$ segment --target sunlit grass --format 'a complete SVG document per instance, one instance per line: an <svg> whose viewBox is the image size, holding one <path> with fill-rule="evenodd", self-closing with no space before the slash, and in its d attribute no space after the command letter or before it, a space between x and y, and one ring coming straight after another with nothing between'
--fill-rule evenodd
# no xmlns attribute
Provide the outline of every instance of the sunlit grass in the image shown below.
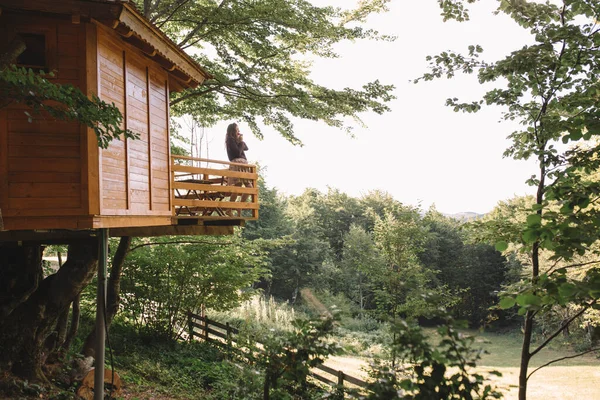
<svg viewBox="0 0 600 400"><path fill-rule="evenodd" d="M243 324L247 326L263 329L292 330L292 321L299 317L298 313L290 306L286 303L278 302L271 297L260 296L256 296L251 299L242 303L238 308L223 312L217 312L208 310L208 317L223 322L231 322L239 326Z"/></svg>

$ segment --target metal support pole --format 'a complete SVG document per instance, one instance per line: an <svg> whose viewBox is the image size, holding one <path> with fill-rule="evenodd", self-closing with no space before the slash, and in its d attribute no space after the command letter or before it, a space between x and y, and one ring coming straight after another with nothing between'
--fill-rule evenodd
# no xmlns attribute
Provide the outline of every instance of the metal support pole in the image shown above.
<svg viewBox="0 0 600 400"><path fill-rule="evenodd" d="M106 283L107 268L108 248L108 229L98 229L99 250L97 280L97 294L96 331L95 366L94 379L94 400L104 400L104 390L105 336L105 321L106 295L107 286Z"/></svg>

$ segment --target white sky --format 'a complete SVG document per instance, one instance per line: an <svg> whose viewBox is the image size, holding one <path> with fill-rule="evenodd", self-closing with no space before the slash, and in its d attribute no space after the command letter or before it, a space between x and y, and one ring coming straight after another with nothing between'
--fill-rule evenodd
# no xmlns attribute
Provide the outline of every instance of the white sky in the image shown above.
<svg viewBox="0 0 600 400"><path fill-rule="evenodd" d="M264 129L265 139L261 141L251 135L248 126L239 124L249 148L247 155L250 162L257 162L266 168L266 184L288 195L298 195L310 187L326 192L328 185L356 197L375 189L387 191L400 202L426 209L434 203L439 211L446 213L469 211L484 213L490 211L498 201L534 192L523 182L536 171L534 162L519 162L501 157L509 142L506 138L516 127L506 122L499 123L499 109L486 109L476 114L457 114L443 104L448 97L470 100L478 99L483 92L474 75L449 81L443 80L414 84L408 82L426 71L425 57L448 49L465 50L469 44L481 44L484 49L483 58L487 60L497 59L531 40L526 32L503 15L493 16L492 12L495 1L486 0L472 6L471 21L466 23L449 22L443 23L436 0L392 0L389 12L371 17L367 25L383 33L397 36L395 43L367 41L341 44L337 48L341 58L333 60L318 60L314 63L313 76L316 81L336 88L360 86L375 79L396 85L396 100L390 104L392 111L381 116L373 113L360 115L368 128L355 127L353 139L341 131L321 123L295 121L295 132L305 145L296 148L271 129ZM226 160L224 141L226 126L232 121L225 121L214 127L204 129L209 142L209 158ZM350 7L354 0L312 0L316 3Z"/></svg>

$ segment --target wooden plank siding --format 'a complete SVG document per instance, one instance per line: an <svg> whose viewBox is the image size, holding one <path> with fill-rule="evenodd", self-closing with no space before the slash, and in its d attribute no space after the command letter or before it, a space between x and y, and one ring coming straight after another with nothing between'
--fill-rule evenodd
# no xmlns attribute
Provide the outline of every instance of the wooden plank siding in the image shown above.
<svg viewBox="0 0 600 400"><path fill-rule="evenodd" d="M12 104L0 111L0 201L3 217L17 217L64 215L81 215L86 213L87 207L83 200L84 196L82 180L82 145L80 124L76 122L55 121L47 114L33 115L33 122L28 122L27 107L21 104ZM55 76L49 78L53 83L68 84L79 87L85 82L85 61L81 56L85 51L85 26L71 24L69 20L58 18L3 14L0 18L0 36L21 32L44 34L46 42L46 56L48 69L55 70Z"/></svg>
<svg viewBox="0 0 600 400"><path fill-rule="evenodd" d="M101 172L100 195L100 202L101 214L108 210L128 210L128 193L127 142L123 140L113 140L108 147L100 152L100 168ZM119 110L126 118L125 79L124 69L125 61L125 55L118 42L99 28L97 34L98 39L99 95L104 101L113 103ZM122 127L127 128L126 121Z"/></svg>
<svg viewBox="0 0 600 400"><path fill-rule="evenodd" d="M99 95L103 100L114 103L124 115L124 126L139 136L137 140L113 141L107 150L101 150L101 215L171 216L169 181L170 158L169 153L168 112L168 91L166 87L167 73L135 48L124 42L114 32L98 25Z"/></svg>

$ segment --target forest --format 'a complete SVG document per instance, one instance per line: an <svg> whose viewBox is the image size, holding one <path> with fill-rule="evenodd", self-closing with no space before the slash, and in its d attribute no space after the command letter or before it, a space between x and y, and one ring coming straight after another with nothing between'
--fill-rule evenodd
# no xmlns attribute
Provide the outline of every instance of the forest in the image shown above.
<svg viewBox="0 0 600 400"><path fill-rule="evenodd" d="M108 303L111 326L109 337L116 355L110 362L127 381L125 393L144 396L145 387L163 391L159 398L281 398L322 398L329 390L297 383L307 381L308 367L285 356L291 347L306 354L305 365L316 365L335 355L373 361L370 377L385 377L401 362L433 366L431 355L440 353L439 366L460 369L460 373L440 378L425 372L431 382L419 383L421 378L402 369L395 372L406 378L370 388L372 399L387 399L394 386L407 387L406 393L421 393L422 398L453 398L427 392L428 384L444 388L449 396L476 393L483 398L494 398L502 393L489 374L477 374L473 369L483 354L476 338L484 333L491 342L520 335L523 311L506 301L514 291L522 291L524 277L530 272L527 257L516 248L500 249L484 240L488 224L525 223L528 214L521 211L535 200L530 197L519 197L500 203L490 214L469 220L460 220L431 209L424 210L398 202L385 192L372 191L357 199L331 187L326 194L310 188L298 196L285 196L260 179L260 218L237 230L233 236L110 239L111 269ZM559 345L542 358L594 353L599 315L594 310L582 313L579 305L556 305L548 308L534 330L532 343L539 345L559 330ZM267 343L268 357L256 359L241 375L230 367L247 363L202 341L191 347L184 342L188 332L187 312L202 313L239 329L250 339ZM93 331L95 284L90 284L73 307L69 324L66 313L54 336L59 355L79 364L94 353L89 344ZM59 375L59 396L75 390L77 383ZM45 250L49 260L63 259L67 248L53 245ZM568 275L584 275L590 265L584 256ZM492 346L492 356L518 359L518 354L505 355L506 350ZM187 375L176 380L170 375L183 367ZM469 377L474 385L462 387L460 377ZM345 395L362 399L365 394L348 390ZM277 368L294 368L295 374L281 374ZM46 273L51 274L57 265L47 261ZM247 374L255 368L260 377L249 380ZM220 371L207 375L206 369L217 365ZM269 378L273 382L267 391L261 383ZM156 352L170 354L170 358L158 357ZM38 393L35 385L24 392ZM507 345L518 348L518 341ZM569 321L569 329L561 329Z"/></svg>

